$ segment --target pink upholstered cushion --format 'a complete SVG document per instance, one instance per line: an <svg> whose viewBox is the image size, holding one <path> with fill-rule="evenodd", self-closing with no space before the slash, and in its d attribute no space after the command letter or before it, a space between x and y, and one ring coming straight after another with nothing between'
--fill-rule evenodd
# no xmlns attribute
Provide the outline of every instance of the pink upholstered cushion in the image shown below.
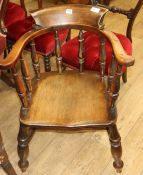
<svg viewBox="0 0 143 175"><path fill-rule="evenodd" d="M26 16L25 12L21 6L17 4L10 2L7 4L7 6L5 20L4 19L5 23L6 28L7 27L16 22L22 20L24 20Z"/></svg>
<svg viewBox="0 0 143 175"><path fill-rule="evenodd" d="M85 32L84 35L84 46L85 50L84 51L84 55L85 59L84 68L88 70L94 70L98 71L100 70L99 59L100 42L99 37L96 33L92 32ZM75 67L79 67L78 56L78 51L79 43L77 37L75 38L70 40L70 41L63 45L62 50L63 61L68 64ZM116 35L119 39L123 47L127 54L131 55L132 53L132 45L129 39L126 37L120 34L116 34ZM106 65L105 70L106 74L108 71L108 67L110 63L112 56L113 50L112 52L112 47L109 41L107 40L105 41L106 57ZM124 69L125 71L125 68Z"/></svg>

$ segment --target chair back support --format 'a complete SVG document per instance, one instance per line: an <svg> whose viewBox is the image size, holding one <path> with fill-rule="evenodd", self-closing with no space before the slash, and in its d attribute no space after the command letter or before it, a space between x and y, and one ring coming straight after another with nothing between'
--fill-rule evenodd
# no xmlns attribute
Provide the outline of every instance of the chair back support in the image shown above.
<svg viewBox="0 0 143 175"><path fill-rule="evenodd" d="M50 26L54 27L58 26L60 27L62 26L67 27L72 25L72 27L81 26L83 25L85 29L86 25L87 27L87 28L91 26L92 28L95 27L99 29L102 27L102 23L101 23L104 16L108 10L104 8L98 8L97 6L95 7L90 5L85 7L85 5L78 5L70 4L72 5L67 5L55 6L48 8L43 9L39 11L30 14L32 15L32 16L35 20L36 24L42 26L42 27L46 27L48 28ZM85 16L85 18L82 17Z"/></svg>

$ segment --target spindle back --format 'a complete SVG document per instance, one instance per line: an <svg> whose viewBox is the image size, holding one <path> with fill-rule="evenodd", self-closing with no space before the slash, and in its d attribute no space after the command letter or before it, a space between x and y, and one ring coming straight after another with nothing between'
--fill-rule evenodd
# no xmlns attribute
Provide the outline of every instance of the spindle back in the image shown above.
<svg viewBox="0 0 143 175"><path fill-rule="evenodd" d="M100 75L102 80L104 80L105 58L106 60L105 45L105 39L106 37L102 31L102 22L103 18L107 11L107 9L92 6L80 5L61 5L63 6L52 7L45 9L32 13L32 17L33 16L37 24L33 27L33 31L30 31L25 34L17 41L9 55L9 59L3 60L4 67L0 63L0 68L11 68L15 82L17 91L19 96L22 103L22 115L26 115L28 110L32 95L32 82L30 76L30 72L27 65L25 60L22 54L23 49L25 48L27 44L31 43L31 55L33 66L35 72L37 83L40 79L40 69L39 58L36 52L34 39L50 31L55 30L55 52L57 60L57 68L59 73L63 72L62 56L61 45L58 33L58 29L65 28L70 28L79 29L79 34L78 38L79 44L79 50L78 54L79 62L79 71L83 73L84 67L84 38L83 36L84 30L94 31L99 35L101 43L100 46L100 68L101 66ZM119 88L112 84L114 75L118 81L121 74L121 65L117 66L115 59L111 64L109 75L113 78L109 80L108 92L112 91L116 94L113 96L118 96ZM19 76L17 72L15 64L20 58L21 70L23 78L25 85L24 85ZM116 100L111 97L111 101L112 107ZM116 79L117 86L119 86L118 84Z"/></svg>
<svg viewBox="0 0 143 175"><path fill-rule="evenodd" d="M56 30L57 29L62 27L78 29L80 30L78 38L79 44L79 68L81 73L83 71L84 59L84 44L83 30L93 30L97 32L100 36L101 40L101 53L100 57L101 73L102 78L104 77L105 61L105 45L104 38L99 30L103 28L103 23L102 23L104 15L106 14L108 10L104 8L101 8L97 6L93 6L89 5L90 6L81 5L77 5L72 4L68 5L54 6L52 7L43 9L36 12L32 13L31 14L35 21L37 25L48 28L52 26L52 28ZM61 50L60 41L58 36L58 32L56 31L56 35L55 37L56 41L56 45L55 52L57 57L57 61L58 69L61 74L62 70L62 61Z"/></svg>

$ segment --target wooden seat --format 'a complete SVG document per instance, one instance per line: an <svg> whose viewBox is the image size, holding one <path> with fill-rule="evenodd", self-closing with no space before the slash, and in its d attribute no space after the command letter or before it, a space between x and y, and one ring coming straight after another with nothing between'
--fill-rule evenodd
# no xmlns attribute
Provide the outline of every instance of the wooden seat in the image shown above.
<svg viewBox="0 0 143 175"><path fill-rule="evenodd" d="M75 126L95 124L96 125L102 124L106 124L110 121L108 117L106 96L104 84L100 82L100 77L95 74L95 72L85 72L81 74L77 71L66 71L60 75L56 72L49 73L42 77L35 92L33 96L33 102L30 108L29 114L25 119L21 120L24 124L34 125L38 124L46 126L58 126L58 125L62 126L66 125L67 126ZM55 108L52 107L55 106Z"/></svg>
<svg viewBox="0 0 143 175"><path fill-rule="evenodd" d="M20 159L18 164L22 171L25 172L29 164L27 158L29 149L28 145L36 129L51 129L57 131L61 129L65 131L70 130L74 131L81 130L85 131L90 130L95 131L96 129L105 130L108 132L111 145L111 150L114 160L113 165L118 172L121 172L123 165L123 161L121 160L122 152L120 135L116 126L117 114L116 102L119 95L120 85L120 79L122 75L122 70L124 66L132 66L134 62L132 55L127 55L120 41L113 32L103 30L103 18L108 11L107 9L99 6L75 5L64 5L51 7L34 12L31 14L37 25L36 30L30 31L23 35L15 44L13 48L5 60L0 61L0 69L6 69L11 68L16 86L16 90L21 101L20 120L20 127L18 137L18 154ZM53 71L46 73L40 73L40 67L39 58L36 53L35 42L35 38L54 30L55 36L55 51L57 68L57 72ZM78 69L71 67L73 70L66 70L62 60L62 49L59 34L59 30L64 28L75 29L79 29L78 40ZM90 71L88 72L84 70L84 63L86 60L84 59L86 47L84 45L84 31L86 30L92 32L99 36L100 43L99 54L100 58L99 62L100 68L100 72ZM29 69L23 56L21 56L23 51L27 44L32 46L32 61L35 74L33 81L31 81ZM105 74L106 55L105 42L106 38L110 42L113 50L112 59L108 68L108 74ZM18 60L20 60L23 82L21 79L16 69L16 64Z"/></svg>

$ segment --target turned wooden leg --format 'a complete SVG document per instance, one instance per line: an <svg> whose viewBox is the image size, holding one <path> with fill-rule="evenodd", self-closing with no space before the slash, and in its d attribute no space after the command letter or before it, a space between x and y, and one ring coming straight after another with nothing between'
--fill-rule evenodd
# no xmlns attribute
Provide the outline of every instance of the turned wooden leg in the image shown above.
<svg viewBox="0 0 143 175"><path fill-rule="evenodd" d="M122 154L121 139L116 126L115 124L113 125L108 128L108 132L111 145L111 152L114 159L113 165L117 172L120 173L122 170L123 165L123 161L121 159Z"/></svg>
<svg viewBox="0 0 143 175"><path fill-rule="evenodd" d="M127 81L127 68L126 70L122 75L122 79L125 84Z"/></svg>
<svg viewBox="0 0 143 175"><path fill-rule="evenodd" d="M0 133L0 164L5 172L6 172L7 175L16 175L16 173L14 169L9 161L8 156L4 148L1 135Z"/></svg>
<svg viewBox="0 0 143 175"><path fill-rule="evenodd" d="M46 72L50 72L51 70L50 60L50 56L44 56L44 60L45 70Z"/></svg>
<svg viewBox="0 0 143 175"><path fill-rule="evenodd" d="M27 159L29 152L29 147L28 145L33 135L34 131L33 129L28 126L22 125L24 124L20 124L20 128L18 136L18 154L20 159L18 163L19 166L22 172L25 172L29 165L29 163Z"/></svg>

